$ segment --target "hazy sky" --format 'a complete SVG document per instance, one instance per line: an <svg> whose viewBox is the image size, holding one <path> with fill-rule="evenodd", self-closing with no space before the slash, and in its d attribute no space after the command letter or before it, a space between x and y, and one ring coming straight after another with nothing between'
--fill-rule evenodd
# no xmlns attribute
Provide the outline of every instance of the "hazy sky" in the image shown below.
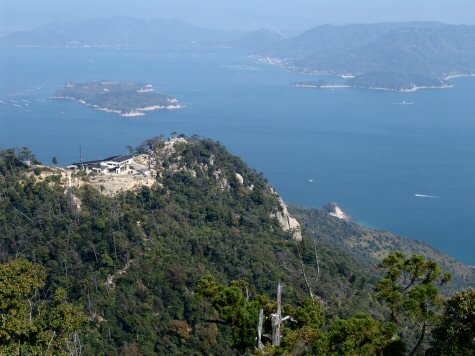
<svg viewBox="0 0 475 356"><path fill-rule="evenodd" d="M211 28L248 29L267 27L278 30L302 30L320 24L366 23L388 21L433 20L454 23L475 24L475 0L169 0L165 1L161 0L0 0L0 31L29 28L57 20L62 20L122 16L131 16L139 18L162 18L179 17L191 23Z"/></svg>

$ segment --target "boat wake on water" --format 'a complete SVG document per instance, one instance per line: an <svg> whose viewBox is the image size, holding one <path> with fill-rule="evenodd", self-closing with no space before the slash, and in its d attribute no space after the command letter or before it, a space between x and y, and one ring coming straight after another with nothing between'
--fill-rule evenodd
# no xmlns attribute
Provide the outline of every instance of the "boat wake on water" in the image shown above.
<svg viewBox="0 0 475 356"><path fill-rule="evenodd" d="M441 197L437 196L423 194L419 194L417 193L413 195L418 198L438 199Z"/></svg>

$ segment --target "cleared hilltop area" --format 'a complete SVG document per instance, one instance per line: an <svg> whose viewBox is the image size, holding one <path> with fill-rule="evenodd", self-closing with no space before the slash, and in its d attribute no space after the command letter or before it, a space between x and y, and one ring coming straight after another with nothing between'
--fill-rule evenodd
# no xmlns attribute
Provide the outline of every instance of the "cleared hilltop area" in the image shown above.
<svg viewBox="0 0 475 356"><path fill-rule="evenodd" d="M159 138L153 139L137 149L136 153L132 155L118 155L98 160L73 163L65 167L33 165L27 174L39 181L46 181L54 179L64 186L66 190L72 190L86 186L91 186L104 195L111 197L130 191L136 191L144 187L151 187L155 184L161 185L160 181L165 175L178 173L190 175L193 179L208 173L214 181L220 191L228 191L237 185L249 193L253 192L255 184L245 178L243 171L236 170L230 174L215 164L216 157L212 154L203 162L191 162L183 154L183 150L196 144L196 139L187 139L183 137L177 137L166 140ZM268 185L266 190L277 199L278 207L271 215L278 221L283 230L291 233L296 240L302 240L300 225L297 220L288 213L287 206L275 189Z"/></svg>

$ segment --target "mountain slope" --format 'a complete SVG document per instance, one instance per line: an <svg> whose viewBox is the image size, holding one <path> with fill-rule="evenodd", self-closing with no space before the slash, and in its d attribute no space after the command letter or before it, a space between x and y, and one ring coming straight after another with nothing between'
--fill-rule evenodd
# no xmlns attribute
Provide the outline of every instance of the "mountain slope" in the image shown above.
<svg viewBox="0 0 475 356"><path fill-rule="evenodd" d="M378 263L386 256L395 251L400 251L407 255L421 255L435 261L445 269L453 274L453 281L447 286L446 293L451 293L475 286L475 267L464 265L453 258L423 242L401 237L388 232L366 228L360 225L333 217L321 209L311 209L292 205L288 210L297 217L307 231L313 232L315 238L326 242L336 247L343 249L356 258L365 260L372 264Z"/></svg>
<svg viewBox="0 0 475 356"><path fill-rule="evenodd" d="M229 45L236 47L248 49L256 51L260 51L266 48L268 48L284 40L284 37L278 33L265 29L254 31L236 39L230 42Z"/></svg>
<svg viewBox="0 0 475 356"><path fill-rule="evenodd" d="M154 172L153 180L109 194L103 187L114 183L110 176L69 172L61 168L39 165L28 149L0 151L0 263L23 257L46 267L49 277L47 289L65 288L72 303L81 304L91 320L81 339L86 354L236 354L230 343L231 332L228 326L210 322L207 306L196 294L199 281L211 273L221 284L240 279L248 283L247 292L251 298L259 293L274 298L277 283L284 284L283 304L301 305L309 298L310 290L324 303L326 321L349 317L363 311L383 320L387 310L375 300L374 287L380 276L374 264L386 253L395 249L428 255L453 272L457 283L453 289L467 287L473 280L468 268L423 244L398 238L388 233L372 231L334 218L314 209L292 208L304 225L302 241L298 241L293 231L285 231L278 217L286 208L264 178L216 142L195 137L170 139L152 138L136 149L137 158ZM26 160L35 163L31 167L23 164Z"/></svg>
<svg viewBox="0 0 475 356"><path fill-rule="evenodd" d="M408 27L413 28L435 28L443 26L443 24L432 22L409 22L407 23L389 23L367 24L352 24L339 26L333 25L323 25L317 26L291 38L284 40L274 46L263 51L264 54L274 55L282 57L295 59L315 55L329 55L343 53L368 44L395 29Z"/></svg>
<svg viewBox="0 0 475 356"><path fill-rule="evenodd" d="M350 73L358 77L347 82L351 86L385 88L397 90L404 89L408 90L418 86L446 86L444 78L455 73L471 74L475 72L475 26L458 26L433 23L402 23L363 25L331 26L319 26L296 37L283 41L267 51L263 51L263 55L279 57L286 66L296 70L334 75Z"/></svg>
<svg viewBox="0 0 475 356"><path fill-rule="evenodd" d="M475 27L444 26L436 28L419 28L403 27L395 29L365 44L346 50L338 56L329 56L325 53L317 54L296 62L298 65L336 72L348 72L356 74L378 71L397 71L409 73L420 73L437 76L443 76L450 73L470 71L474 69L473 59L475 58Z"/></svg>
<svg viewBox="0 0 475 356"><path fill-rule="evenodd" d="M367 310L379 316L384 311L371 294L377 277L366 262L359 261L327 243L306 239L298 244L291 232L285 232L275 216L283 210L278 198L263 177L215 142L194 137L164 141L158 138L147 141L136 152L148 156L148 162L157 174L155 184L136 187L108 196L100 186L106 183L107 177L75 173L70 176L60 168L37 165L29 167L20 162L25 159L35 161L27 151L16 154L12 149L0 152L0 263L23 257L47 267L50 288L64 287L72 301L83 305L90 318L88 330L81 338L86 354L234 354L228 343L229 328L204 321L208 316L195 292L199 279L210 273L223 283L238 279L248 281L250 294L263 293L272 297L279 282L285 285L284 299L288 303L297 303L308 297L309 292L302 274L302 263L316 295L324 301L328 318L351 316L357 310ZM318 275L315 257L315 248L321 261Z"/></svg>

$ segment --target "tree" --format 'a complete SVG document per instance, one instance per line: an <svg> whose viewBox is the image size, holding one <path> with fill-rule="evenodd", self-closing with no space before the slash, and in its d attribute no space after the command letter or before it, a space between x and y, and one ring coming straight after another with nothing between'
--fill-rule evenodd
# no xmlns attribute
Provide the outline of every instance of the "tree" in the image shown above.
<svg viewBox="0 0 475 356"><path fill-rule="evenodd" d="M451 274L443 274L441 269L436 262L427 260L422 256L413 256L406 259L403 253L399 252L395 252L384 259L380 265L385 271L385 278L380 281L376 288L377 298L386 303L390 310L391 315L390 319L402 327L413 327L420 330L417 341L411 351L411 356L419 351L431 326L436 322L441 309L442 301L436 284L443 284L448 282L451 278Z"/></svg>
<svg viewBox="0 0 475 356"><path fill-rule="evenodd" d="M433 332L433 342L434 350L436 355L469 355L475 353L475 290L473 288L457 294L447 300L444 304L444 311L440 324Z"/></svg>
<svg viewBox="0 0 475 356"><path fill-rule="evenodd" d="M33 313L33 304L34 300L30 299L35 296L37 290L44 287L45 284L46 274L43 268L23 260L16 260L8 264L4 264L0 265L0 309L1 313L0 326L0 351L8 353L22 350L25 343L30 347L35 346L37 339L37 323Z"/></svg>
<svg viewBox="0 0 475 356"><path fill-rule="evenodd" d="M323 327L325 323L325 312L323 304L319 301L315 301L310 299L307 299L302 302L297 307L293 307L287 304L283 308L287 314L292 315L292 323L288 323L284 329L283 346L286 351L290 354L313 354L317 353L317 349L315 348L323 335Z"/></svg>
<svg viewBox="0 0 475 356"><path fill-rule="evenodd" d="M19 154L19 159L22 161L31 161L34 156L32 152L29 148L24 146L21 150Z"/></svg>
<svg viewBox="0 0 475 356"><path fill-rule="evenodd" d="M326 355L349 355L353 356L366 355L386 355L395 354L400 355L404 353L404 346L396 336L396 326L391 323L385 323L374 319L367 314L362 313L346 320L337 320L332 326L329 331L319 343L319 354Z"/></svg>
<svg viewBox="0 0 475 356"><path fill-rule="evenodd" d="M126 146L126 147L129 154L132 155L134 154L135 150L133 146L129 145Z"/></svg>
<svg viewBox="0 0 475 356"><path fill-rule="evenodd" d="M248 297L243 291L248 288L248 284L244 281L233 281L229 287L218 285L215 280L211 275L207 275L200 280L198 287L198 296L209 298L213 307L219 315L219 319L207 320L209 322L230 326L232 335L231 340L232 345L240 350L245 350L254 346L256 337L256 327L258 320L259 311L262 303L258 301L250 301Z"/></svg>
<svg viewBox="0 0 475 356"><path fill-rule="evenodd" d="M287 304L279 306L279 294L281 290L280 283L277 294L277 301L272 301L265 295L251 295L247 281L233 281L229 287L217 284L214 278L209 273L199 281L197 293L200 297L210 300L215 312L220 319L210 319L206 321L231 327L231 342L233 346L242 351L259 349L258 354L271 354L275 352L281 352L292 354L309 353L315 350L317 339L323 335L322 329L324 322L324 308L321 302L308 299L303 300L297 307ZM275 318L279 319L279 327L275 330ZM283 334L282 343L275 341L276 335L279 340ZM282 317L282 312L287 314L290 316ZM256 339L259 334L263 339ZM264 314L268 316L264 321ZM284 327L283 321L287 321Z"/></svg>
<svg viewBox="0 0 475 356"><path fill-rule="evenodd" d="M78 348L79 341L77 333L87 322L86 316L79 307L74 306L66 301L66 292L62 289L58 289L53 298L43 299L47 275L45 268L22 259L18 259L9 263L0 265L0 354L38 354L59 353Z"/></svg>

